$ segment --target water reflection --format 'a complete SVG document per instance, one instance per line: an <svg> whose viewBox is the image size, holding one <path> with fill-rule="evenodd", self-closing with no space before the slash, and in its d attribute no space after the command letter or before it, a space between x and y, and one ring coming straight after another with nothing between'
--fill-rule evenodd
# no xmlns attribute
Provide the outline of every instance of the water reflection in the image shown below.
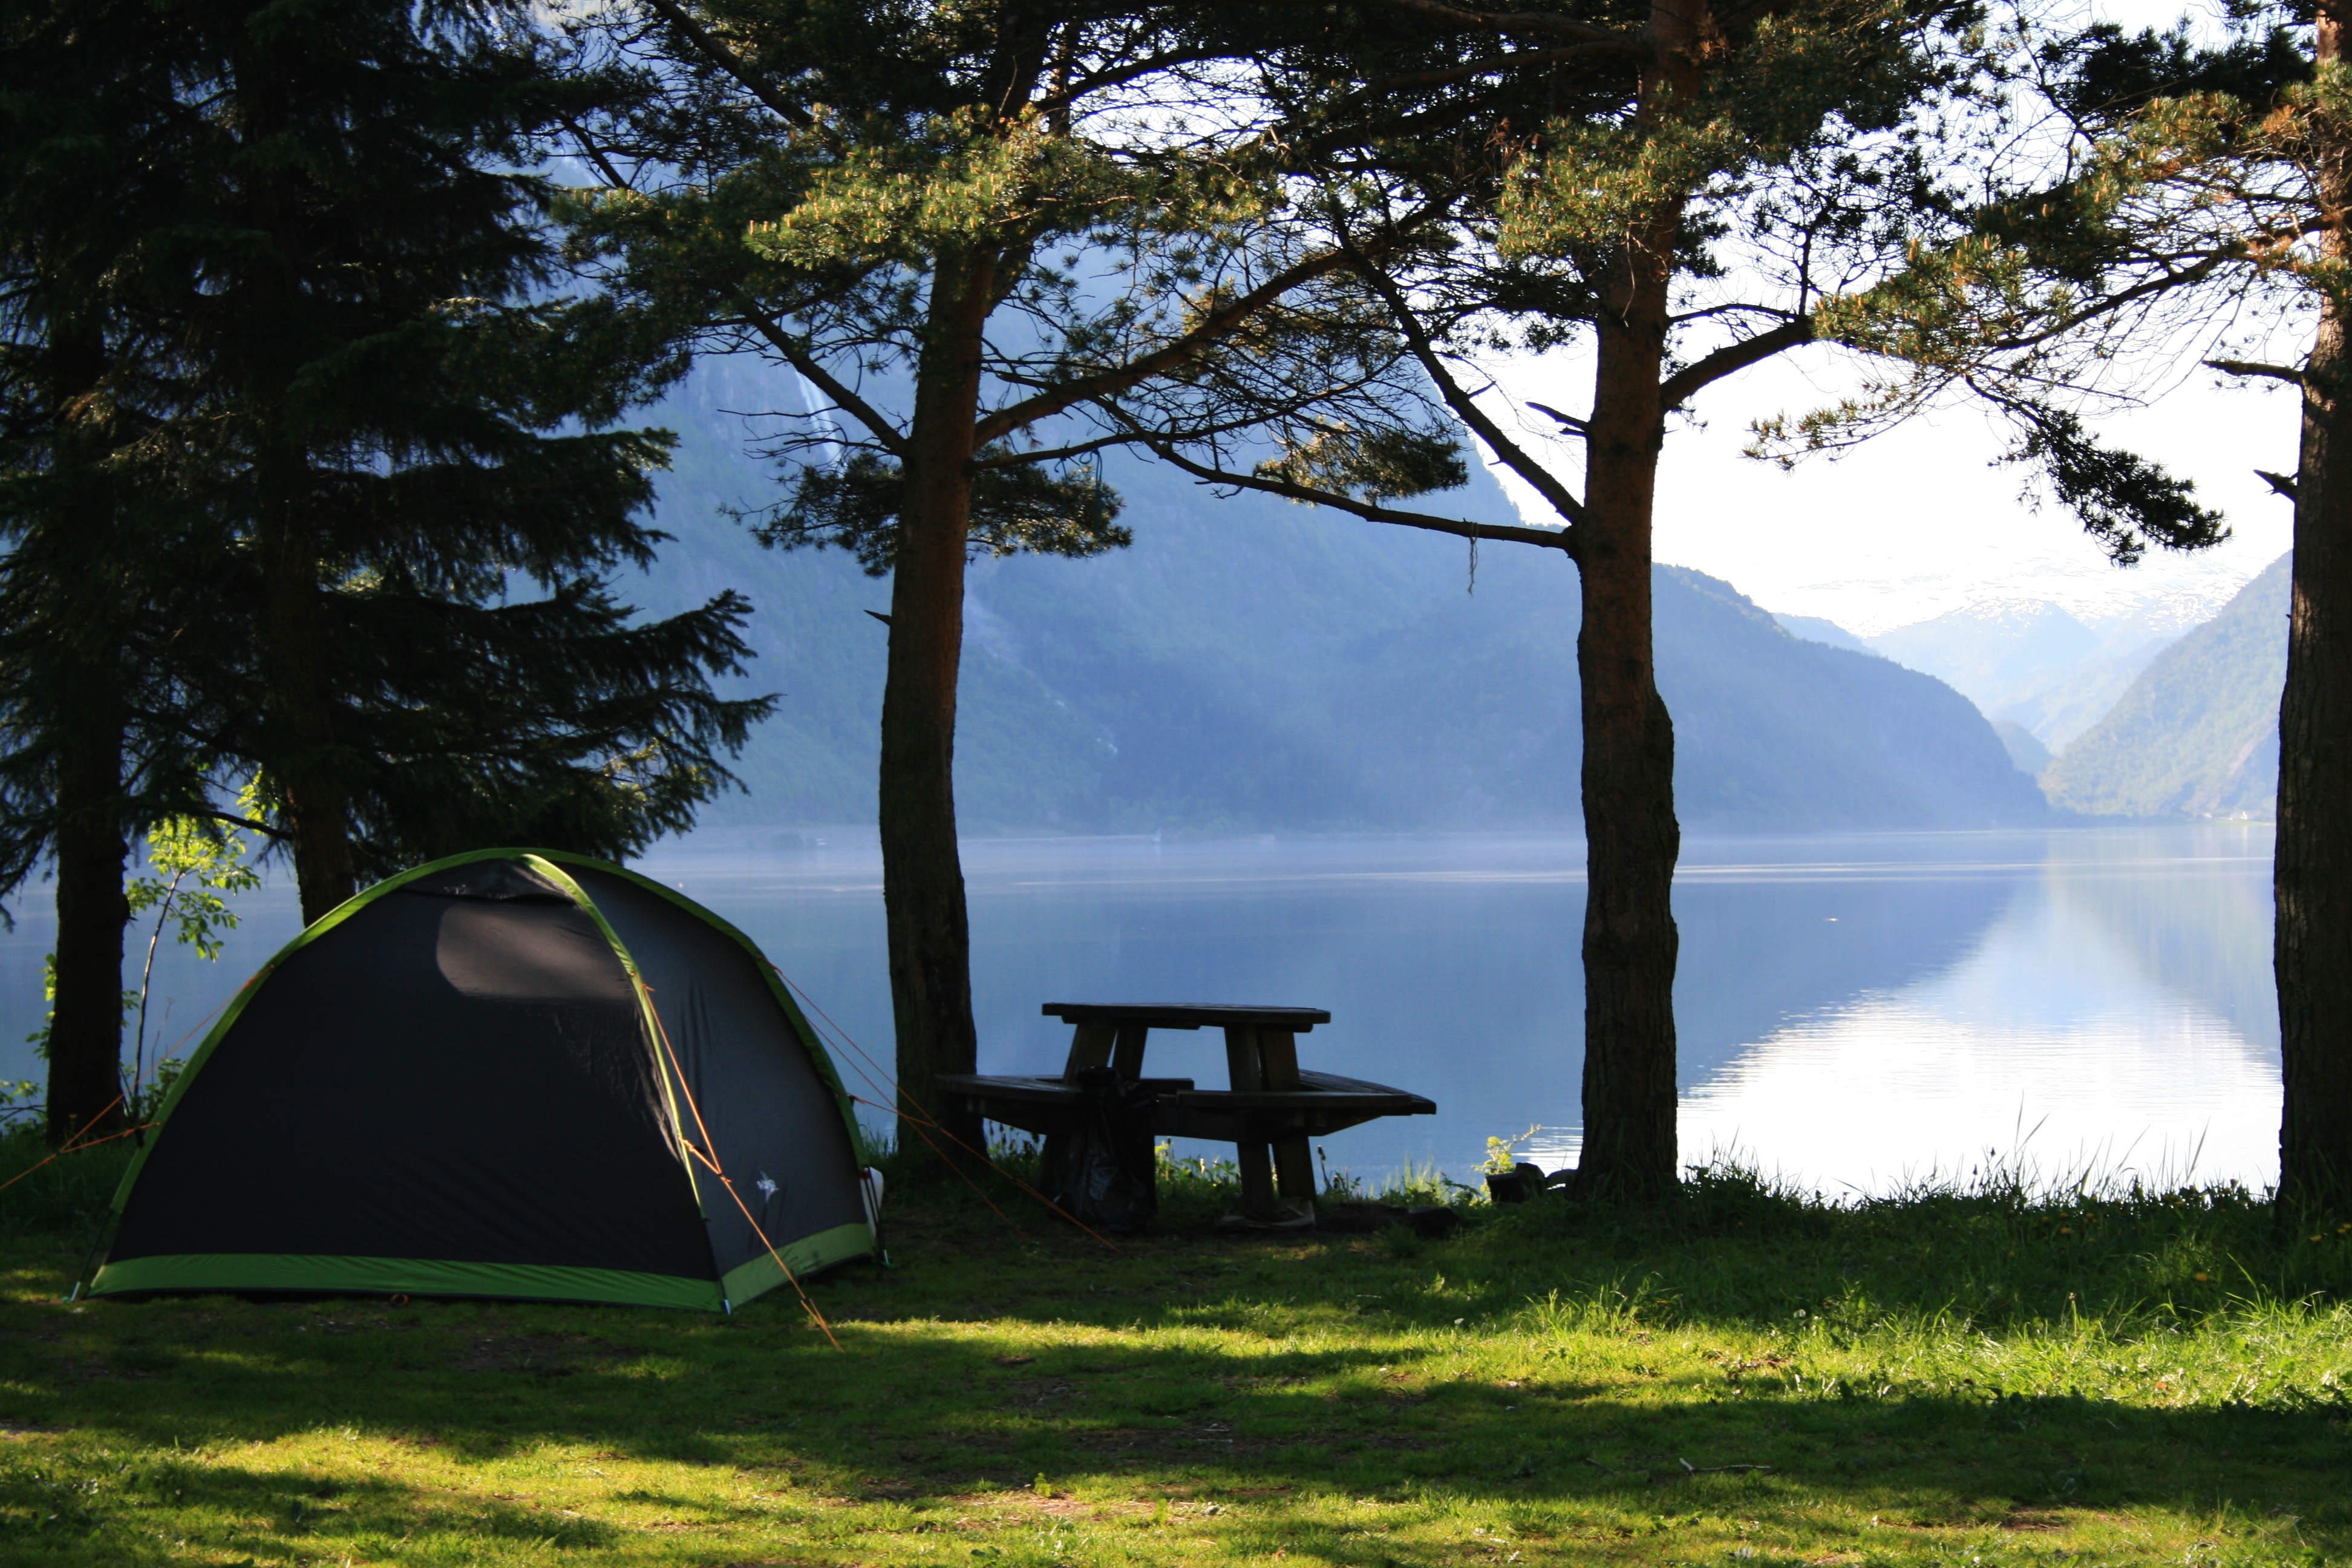
<svg viewBox="0 0 2352 1568"><path fill-rule="evenodd" d="M1964 1167L2038 1126L2028 1150L2048 1170L2079 1160L2178 1173L2196 1149L2198 1176L2267 1183L2275 1173L2277 1025L2269 984L2269 830L2257 825L1687 843L1675 897L1684 939L1677 1000L1685 1157L1724 1147L1811 1183L1881 1190L1905 1174ZM1582 846L1568 838L1518 836L1156 843L1143 839L972 843L967 867L983 1071L1054 1071L1067 1035L1037 1011L1045 1000L1228 1001L1328 1007L1335 1023L1301 1039L1302 1064L1426 1092L1439 1115L1377 1123L1328 1140L1330 1164L1376 1173L1412 1160L1470 1178L1488 1135L1544 1124L1538 1157L1553 1166L1573 1158L1580 1073ZM763 837L663 849L643 864L747 930L847 1037L886 1065L891 1038L877 860L870 846L784 851ZM174 1037L226 997L295 927L289 889L242 900L248 921L217 970L171 953L158 970ZM0 947L0 1041L17 1041L39 1021L38 963L54 927L28 906ZM1223 1082L1223 1044L1213 1034L1154 1034L1151 1070ZM888 1098L847 1051L844 1075L868 1099ZM0 1074L33 1076L26 1052L0 1047Z"/></svg>
<svg viewBox="0 0 2352 1568"><path fill-rule="evenodd" d="M2190 828L2081 830L2041 835L1947 836L1864 843L1870 857L1843 868L1730 865L1721 877L1780 876L1784 895L1804 876L1851 887L1858 909L1889 888L1895 895L1865 920L1923 922L1892 943L1892 958L1940 954L1898 977L1887 955L1872 954L1807 1005L1787 1006L1769 1028L1744 1016L1723 1036L1698 1037L1693 1023L1730 1005L1713 976L1685 969L1677 994L1689 1059L1712 1056L1706 1072L1685 1076L1680 1133L1686 1159L1722 1150L1817 1184L1870 1191L1935 1173L1964 1172L1991 1157L2023 1161L2048 1177L2083 1171L2266 1184L2275 1178L2278 1108L2277 1021L2270 975L2269 829L2228 824ZM1703 902L1694 884L1677 894L1687 929ZM1824 947L1843 941L1853 916L1842 914ZM1727 928L1752 942L1753 915Z"/></svg>

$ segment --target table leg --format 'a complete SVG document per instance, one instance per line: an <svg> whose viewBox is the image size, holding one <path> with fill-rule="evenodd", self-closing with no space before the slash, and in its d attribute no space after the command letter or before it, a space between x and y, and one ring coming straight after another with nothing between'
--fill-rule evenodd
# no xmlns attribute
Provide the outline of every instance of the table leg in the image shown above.
<svg viewBox="0 0 2352 1568"><path fill-rule="evenodd" d="M1236 1160L1242 1184L1241 1213L1253 1218L1263 1219L1274 1217L1278 1214L1274 1176L1269 1164L1267 1146L1263 1144L1236 1144Z"/></svg>
<svg viewBox="0 0 2352 1568"><path fill-rule="evenodd" d="M1120 1026L1118 1031L1112 1064L1123 1079L1131 1081L1141 1078L1144 1052L1149 1026L1129 1023Z"/></svg>
<svg viewBox="0 0 2352 1568"><path fill-rule="evenodd" d="M1075 1080L1081 1068L1108 1065L1113 1049L1115 1032L1113 1026L1094 1021L1076 1025L1063 1076L1066 1080ZM1064 1196L1069 1184L1065 1166L1069 1154L1069 1139L1061 1133L1046 1136L1040 1152L1039 1185L1050 1200Z"/></svg>
<svg viewBox="0 0 2352 1568"><path fill-rule="evenodd" d="M1297 1089L1301 1085L1294 1033L1260 1029L1256 1037L1263 1087L1271 1089Z"/></svg>
<svg viewBox="0 0 2352 1568"><path fill-rule="evenodd" d="M1282 1215L1282 1205L1275 1201L1275 1170L1280 1154L1259 1142L1238 1142L1233 1149L1233 1162L1242 1168L1242 1213L1265 1220ZM1265 1073L1265 1033L1261 1030L1225 1030L1225 1070L1233 1079L1234 1089L1270 1089ZM1292 1183L1283 1183L1284 1196L1289 1196Z"/></svg>
<svg viewBox="0 0 2352 1568"><path fill-rule="evenodd" d="M1277 1211L1274 1177L1266 1144L1243 1142L1236 1144L1236 1162L1243 1185L1243 1212L1254 1217L1272 1217ZM1230 1086L1239 1091L1265 1088L1265 1077L1259 1047L1259 1034L1255 1028L1230 1026L1224 1030Z"/></svg>
<svg viewBox="0 0 2352 1568"><path fill-rule="evenodd" d="M1259 1036L1255 1028L1229 1026L1224 1029L1230 1087L1236 1090L1253 1090L1265 1087L1258 1043Z"/></svg>
<svg viewBox="0 0 2352 1568"><path fill-rule="evenodd" d="M1312 1202L1317 1193L1307 1138L1302 1133L1276 1141L1273 1146L1274 1163L1281 1197L1289 1202ZM1261 1029L1257 1034L1257 1046L1264 1087L1272 1089L1297 1089L1301 1085L1294 1033Z"/></svg>
<svg viewBox="0 0 2352 1568"><path fill-rule="evenodd" d="M1081 1068L1110 1065L1116 1032L1114 1026L1107 1023L1087 1022L1076 1025L1073 1041L1063 1077L1073 1081Z"/></svg>

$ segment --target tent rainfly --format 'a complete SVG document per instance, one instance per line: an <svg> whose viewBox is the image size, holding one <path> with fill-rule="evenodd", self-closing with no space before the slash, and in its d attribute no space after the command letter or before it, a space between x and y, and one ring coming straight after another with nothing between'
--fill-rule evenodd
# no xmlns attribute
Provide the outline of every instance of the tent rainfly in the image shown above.
<svg viewBox="0 0 2352 1568"><path fill-rule="evenodd" d="M872 1206L856 1154L853 1113L828 1056L774 972L746 936L678 892L622 868L562 852L495 849L445 858L374 886L310 926L250 981L188 1062L116 1194L120 1222L91 1294L302 1292L540 1299L728 1310L795 1277L879 1252Z"/></svg>

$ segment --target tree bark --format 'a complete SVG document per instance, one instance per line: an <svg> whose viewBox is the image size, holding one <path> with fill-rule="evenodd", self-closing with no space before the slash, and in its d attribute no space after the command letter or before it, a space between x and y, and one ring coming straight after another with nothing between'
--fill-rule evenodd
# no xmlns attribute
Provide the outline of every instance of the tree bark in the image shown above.
<svg viewBox="0 0 2352 1568"><path fill-rule="evenodd" d="M294 495L299 458L281 458L264 484L276 493L268 500L264 539L269 701L278 711L272 728L279 738L276 775L294 857L302 918L307 926L330 912L356 892L348 787L341 773L341 752L336 743L330 669L331 651L325 626L317 546Z"/></svg>
<svg viewBox="0 0 2352 1568"><path fill-rule="evenodd" d="M305 350L297 333L307 313L303 277L312 265L306 205L313 198L301 172L271 164L253 177L241 217L260 236L273 262L257 266L238 287L250 294L241 313L250 335L260 449L255 457L264 602L261 659L265 681L266 772L277 788L284 831L292 851L302 919L307 926L336 909L357 890L351 821L350 751L337 744L331 656L321 584L320 532L311 517L310 452L299 434L295 404ZM239 39L233 56L236 101L247 146L274 146L288 134L291 119L287 39L256 31Z"/></svg>
<svg viewBox="0 0 2352 1568"><path fill-rule="evenodd" d="M117 638L104 618L119 605L105 565L117 520L109 484L100 474L109 443L100 390L107 371L107 344L100 331L61 321L49 345L58 473L68 477L75 493L60 542L68 544L65 602L84 606L51 628L54 689L44 695L55 752L53 822L58 929L48 1052L47 1131L53 1143L121 1122L122 944L130 913L124 882L128 855L123 771L126 716Z"/></svg>
<svg viewBox="0 0 2352 1568"><path fill-rule="evenodd" d="M1622 316L1602 321L1588 460L1587 519L1578 529L1583 609L1578 647L1583 734L1581 795L1588 846L1588 887L1582 948L1585 979L1584 1131L1577 1190L1641 1198L1671 1190L1677 1178L1675 1055L1673 986L1679 950L1670 890L1680 841L1673 804L1673 724L1656 688L1653 653L1651 528L1661 422L1656 395L1665 326L1663 278L1643 279Z"/></svg>
<svg viewBox="0 0 2352 1568"><path fill-rule="evenodd" d="M906 460L882 714L878 809L903 1152L951 1157L952 1142L915 1130L934 1122L973 1152L982 1148L979 1119L944 1114L936 1084L939 1075L976 1070L976 1032L971 1014L969 932L956 830L952 766L975 426L982 385L982 330L993 302L994 270L984 262L943 259L935 270Z"/></svg>
<svg viewBox="0 0 2352 1568"><path fill-rule="evenodd" d="M1673 803L1673 723L1656 686L1653 641L1652 541L1656 471L1664 432L1662 395L1676 238L1685 202L1674 196L1623 237L1599 313L1594 399L1587 439L1586 519L1577 526L1583 609L1578 644L1583 741L1580 789L1588 845L1588 888L1582 948L1585 979L1584 1126L1578 1193L1649 1199L1675 1190L1679 1172L1673 986L1679 950L1670 896L1680 837ZM1665 0L1654 7L1647 30L1661 63L1643 79L1642 117L1655 118L1665 100L1696 88L1696 50L1708 21L1705 0Z"/></svg>
<svg viewBox="0 0 2352 1568"><path fill-rule="evenodd" d="M2345 302L2326 295L2306 374L2294 532L2287 665L2280 711L2281 760L2274 859L2274 964L2282 1032L2283 1103L2280 1201L2282 1211L2352 1212L2352 351ZM2322 154L2321 210L2340 216L2352 199L2352 149L2340 139ZM2344 21L2323 8L2317 26L2317 55L2322 66L2342 56ZM2329 258L2340 261L2352 248L2339 219L2323 239ZM2347 468L2343 487L2335 483L2339 458Z"/></svg>
<svg viewBox="0 0 2352 1568"><path fill-rule="evenodd" d="M94 668L69 711L59 712L56 845L57 910L56 994L48 1044L47 1131L53 1143L122 1121L120 1047L123 1023L122 971L124 931L131 914L124 887L128 847L123 818L122 749L124 734L120 695L110 671Z"/></svg>

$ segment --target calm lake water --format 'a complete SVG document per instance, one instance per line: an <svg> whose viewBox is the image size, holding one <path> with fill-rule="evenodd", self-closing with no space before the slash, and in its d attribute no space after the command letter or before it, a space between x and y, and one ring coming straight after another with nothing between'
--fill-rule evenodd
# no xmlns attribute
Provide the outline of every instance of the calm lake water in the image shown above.
<svg viewBox="0 0 2352 1568"><path fill-rule="evenodd" d="M2275 1180L2279 1039L2270 970L2270 829L2263 824L1686 842L1678 884L1681 1146L1686 1162L1721 1152L1831 1191L1883 1191L1906 1179L2021 1156L2048 1177L2080 1169L2264 1185ZM1541 1129L1523 1150L1549 1168L1574 1161L1579 1117L1582 846L1566 837L1499 836L1292 839L982 841L965 847L982 1071L1058 1071L1068 1033L1037 1011L1044 1001L1215 1001L1328 1007L1335 1021L1299 1040L1303 1066L1412 1088L1438 1102L1437 1116L1381 1121L1328 1140L1328 1166L1374 1175L1412 1162L1470 1178L1489 1136ZM877 854L868 845L784 850L774 835L659 849L640 864L744 928L851 1042L887 1066L890 1034ZM217 969L168 950L159 962L152 1036L178 1041L297 925L284 878L242 902L248 918ZM0 1077L36 1076L22 1040L40 1014L39 965L54 929L40 898L25 900L0 959ZM1154 1074L1224 1081L1219 1036L1154 1031L1147 1062ZM846 1047L837 1054L853 1090L887 1100Z"/></svg>

